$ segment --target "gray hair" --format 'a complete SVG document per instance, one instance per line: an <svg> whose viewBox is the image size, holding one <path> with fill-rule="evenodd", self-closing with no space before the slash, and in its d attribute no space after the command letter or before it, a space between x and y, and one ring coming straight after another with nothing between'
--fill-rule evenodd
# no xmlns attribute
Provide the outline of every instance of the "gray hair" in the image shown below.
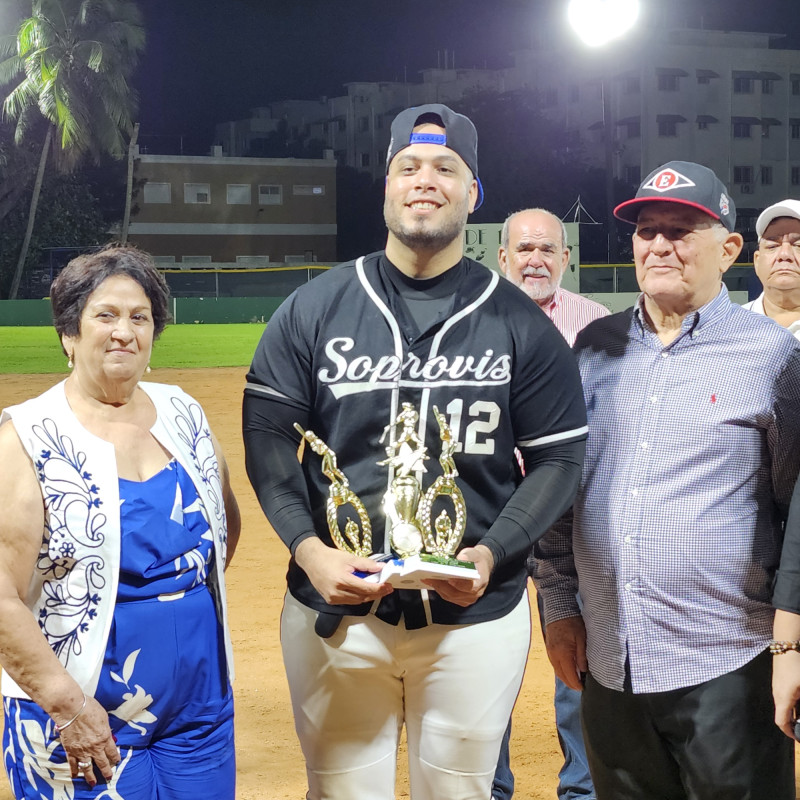
<svg viewBox="0 0 800 800"><path fill-rule="evenodd" d="M508 251L509 245L509 232L510 222L519 215L530 213L541 213L550 217L558 223L560 229L561 239L561 250L566 249L568 240L566 228L562 220L552 212L543 208L537 207L524 209L513 213L507 217L503 225L501 233L501 245L504 250Z"/></svg>

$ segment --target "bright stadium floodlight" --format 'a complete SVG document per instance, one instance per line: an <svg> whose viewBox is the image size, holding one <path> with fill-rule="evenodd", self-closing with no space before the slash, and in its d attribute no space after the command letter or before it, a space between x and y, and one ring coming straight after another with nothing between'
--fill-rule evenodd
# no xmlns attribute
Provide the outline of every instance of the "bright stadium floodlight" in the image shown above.
<svg viewBox="0 0 800 800"><path fill-rule="evenodd" d="M624 35L636 22L639 12L639 0L570 0L568 8L568 17L570 24L585 44L591 47L598 47Z"/></svg>

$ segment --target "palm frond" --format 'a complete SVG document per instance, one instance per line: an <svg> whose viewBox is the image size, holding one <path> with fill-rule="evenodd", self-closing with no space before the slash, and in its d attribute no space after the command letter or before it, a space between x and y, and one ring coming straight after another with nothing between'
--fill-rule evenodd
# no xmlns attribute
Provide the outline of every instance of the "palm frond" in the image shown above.
<svg viewBox="0 0 800 800"><path fill-rule="evenodd" d="M4 86L12 82L19 77L24 70L23 62L18 55L13 55L0 62L0 86Z"/></svg>

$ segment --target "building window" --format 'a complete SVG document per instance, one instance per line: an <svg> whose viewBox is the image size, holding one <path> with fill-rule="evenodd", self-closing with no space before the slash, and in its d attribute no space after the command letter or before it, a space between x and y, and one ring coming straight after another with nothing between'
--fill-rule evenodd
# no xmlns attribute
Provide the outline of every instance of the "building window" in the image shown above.
<svg viewBox="0 0 800 800"><path fill-rule="evenodd" d="M322 185L293 185L293 195L309 195L320 196L325 194L325 187Z"/></svg>
<svg viewBox="0 0 800 800"><path fill-rule="evenodd" d="M346 129L346 120L343 118L341 118L337 120L337 125L339 133L340 132L344 132Z"/></svg>
<svg viewBox="0 0 800 800"><path fill-rule="evenodd" d="M236 255L236 265L246 268L256 268L269 266L269 255Z"/></svg>
<svg viewBox="0 0 800 800"><path fill-rule="evenodd" d="M800 122L793 122L790 126L791 139L800 139Z"/></svg>
<svg viewBox="0 0 800 800"><path fill-rule="evenodd" d="M753 82L752 78L742 77L736 77L733 81L733 92L737 94L749 94L753 93Z"/></svg>
<svg viewBox="0 0 800 800"><path fill-rule="evenodd" d="M580 95L579 86L575 84L571 84L568 88L568 99L570 103L579 102Z"/></svg>
<svg viewBox="0 0 800 800"><path fill-rule="evenodd" d="M369 131L369 116L360 116L358 122L358 131L362 133Z"/></svg>
<svg viewBox="0 0 800 800"><path fill-rule="evenodd" d="M761 134L762 138L767 139L765 138L770 138L770 127L772 126L766 125L762 125Z"/></svg>
<svg viewBox="0 0 800 800"><path fill-rule="evenodd" d="M282 185L259 185L258 190L258 199L259 205L278 205L282 204Z"/></svg>
<svg viewBox="0 0 800 800"><path fill-rule="evenodd" d="M762 164L760 172L761 184L767 186L772 184L772 167L763 165Z"/></svg>
<svg viewBox="0 0 800 800"><path fill-rule="evenodd" d="M762 89L762 94L773 94L774 80L770 79L762 79L761 83Z"/></svg>
<svg viewBox="0 0 800 800"><path fill-rule="evenodd" d="M704 120L700 120L697 122L697 126L698 130L707 130L709 129L709 125L708 121Z"/></svg>
<svg viewBox="0 0 800 800"><path fill-rule="evenodd" d="M710 84L711 80L710 81L710 76L704 75L702 75L697 77L697 83L700 84Z"/></svg>
<svg viewBox="0 0 800 800"><path fill-rule="evenodd" d="M365 152L360 154L360 167L370 167L370 154Z"/></svg>
<svg viewBox="0 0 800 800"><path fill-rule="evenodd" d="M748 123L733 123L733 138L751 138L751 125Z"/></svg>
<svg viewBox="0 0 800 800"><path fill-rule="evenodd" d="M641 89L640 76L628 76L623 79L623 94L635 94L640 92ZM675 90L677 90L677 86L676 84Z"/></svg>
<svg viewBox="0 0 800 800"><path fill-rule="evenodd" d="M679 75L661 74L658 77L658 90L663 91L679 91Z"/></svg>
<svg viewBox="0 0 800 800"><path fill-rule="evenodd" d="M630 139L633 138L639 138L641 135L641 125L639 120L628 122L621 126L625 129L626 138Z"/></svg>
<svg viewBox="0 0 800 800"><path fill-rule="evenodd" d="M734 184L751 184L753 180L753 168L750 166L734 166L733 171L733 178Z"/></svg>
<svg viewBox="0 0 800 800"><path fill-rule="evenodd" d="M188 204L210 204L210 184L206 183L184 183L184 202Z"/></svg>
<svg viewBox="0 0 800 800"><path fill-rule="evenodd" d="M637 186L641 183L641 169L639 165L626 165L623 169L623 176L626 183Z"/></svg>
<svg viewBox="0 0 800 800"><path fill-rule="evenodd" d="M800 79L791 79L791 91L794 96L800 95Z"/></svg>
<svg viewBox="0 0 800 800"><path fill-rule="evenodd" d="M673 120L663 120L658 122L658 135L661 137L673 137L677 136L677 122Z"/></svg>
<svg viewBox="0 0 800 800"><path fill-rule="evenodd" d="M227 204L232 205L236 204L249 205L251 202L251 184L227 184Z"/></svg>
<svg viewBox="0 0 800 800"><path fill-rule="evenodd" d="M155 182L147 181L144 186L143 193L143 200L145 204L167 204L171 203L171 184L167 182Z"/></svg>
<svg viewBox="0 0 800 800"><path fill-rule="evenodd" d="M791 183L794 187L800 185L800 166L791 166Z"/></svg>

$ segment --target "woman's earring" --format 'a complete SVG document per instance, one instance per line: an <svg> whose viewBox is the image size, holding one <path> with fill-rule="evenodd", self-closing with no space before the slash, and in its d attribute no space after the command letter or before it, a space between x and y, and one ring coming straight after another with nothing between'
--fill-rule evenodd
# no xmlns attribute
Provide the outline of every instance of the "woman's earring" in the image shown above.
<svg viewBox="0 0 800 800"><path fill-rule="evenodd" d="M149 364L146 367L145 372L149 374L150 372L151 374L151 368Z"/></svg>
<svg viewBox="0 0 800 800"><path fill-rule="evenodd" d="M74 365L71 355L69 356L68 357L68 367L69 369L73 369Z"/></svg>

